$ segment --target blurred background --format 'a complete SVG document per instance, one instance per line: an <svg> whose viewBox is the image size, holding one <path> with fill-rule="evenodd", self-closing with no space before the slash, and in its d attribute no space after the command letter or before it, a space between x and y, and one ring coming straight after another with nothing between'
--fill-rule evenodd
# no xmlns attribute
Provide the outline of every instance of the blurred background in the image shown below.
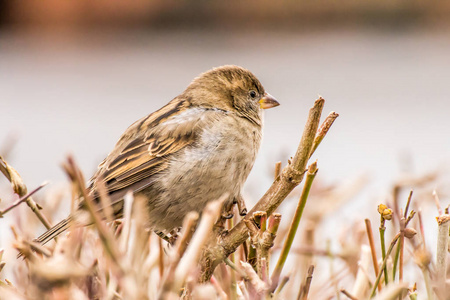
<svg viewBox="0 0 450 300"><path fill-rule="evenodd" d="M339 218L330 218L322 234L329 239L338 235L342 228L369 216L376 219L376 204L388 201L396 180L448 171L450 117L450 45L449 22L450 4L442 1L426 5L421 1L356 1L352 0L286 1L155 1L85 0L69 1L49 0L2 1L0 5L0 152L18 170L30 189L49 179L54 187L67 181L60 164L69 152L73 154L88 178L112 148L122 132L135 120L159 108L181 92L195 76L215 66L235 64L248 68L258 76L268 91L278 99L282 106L266 112L263 146L246 188L247 205L256 202L272 182L274 162L281 160L284 166L297 147L308 111L319 94L326 99L325 113L336 111L341 115L314 156L320 166L316 185L324 187L342 186L347 193L348 204L338 208ZM448 203L448 188L438 180L421 196L430 203L430 216L438 215L431 196L431 189L437 189L444 203ZM2 193L3 206L14 199L12 195ZM2 237L7 233L9 224L2 221ZM435 229L435 221L431 218L425 226ZM1 187L9 187L6 179L0 178ZM284 207L296 204L294 199Z"/></svg>

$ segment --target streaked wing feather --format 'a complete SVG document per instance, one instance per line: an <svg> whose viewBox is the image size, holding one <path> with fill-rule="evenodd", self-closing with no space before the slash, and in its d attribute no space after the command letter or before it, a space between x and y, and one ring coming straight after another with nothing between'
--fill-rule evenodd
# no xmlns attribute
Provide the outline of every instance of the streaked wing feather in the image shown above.
<svg viewBox="0 0 450 300"><path fill-rule="evenodd" d="M202 115L191 115L186 120L179 124L177 124L159 126L166 120L186 109L186 102L175 101L170 103L165 107L132 125L124 134L117 145L115 150L106 158L101 167L93 178L93 188L95 191L95 182L96 178L103 178L107 190L109 194L132 187L135 190L139 190L148 185L151 180L144 180L166 169L168 165L168 157L196 141L201 126L199 124L212 120ZM210 115L214 118L213 114Z"/></svg>

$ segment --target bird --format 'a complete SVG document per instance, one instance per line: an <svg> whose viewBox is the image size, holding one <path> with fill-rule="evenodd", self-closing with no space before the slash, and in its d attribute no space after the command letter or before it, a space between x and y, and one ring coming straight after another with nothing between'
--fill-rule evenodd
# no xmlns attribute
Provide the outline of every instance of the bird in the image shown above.
<svg viewBox="0 0 450 300"><path fill-rule="evenodd" d="M113 149L101 163L88 184L88 193L102 210L99 192L100 183L106 190L115 219L123 216L124 197L129 191L145 197L149 228L162 232L168 232L182 225L182 221L189 211L201 212L209 202L226 195L224 207L228 207L240 197L242 188L254 164L262 140L263 110L278 106L279 102L267 92L255 75L245 68L233 65L226 65L211 69L196 77L182 93L158 110L134 122L121 136ZM35 240L41 244L45 244L69 228L76 219L76 215L86 209L82 199L79 207L74 213L51 228Z"/></svg>

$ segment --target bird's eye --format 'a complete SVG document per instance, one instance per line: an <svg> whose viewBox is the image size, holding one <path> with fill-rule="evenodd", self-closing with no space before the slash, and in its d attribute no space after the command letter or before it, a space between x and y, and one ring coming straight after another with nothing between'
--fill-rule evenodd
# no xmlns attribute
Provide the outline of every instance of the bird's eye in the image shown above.
<svg viewBox="0 0 450 300"><path fill-rule="evenodd" d="M252 98L256 98L257 94L253 89L251 92L250 90L250 97Z"/></svg>

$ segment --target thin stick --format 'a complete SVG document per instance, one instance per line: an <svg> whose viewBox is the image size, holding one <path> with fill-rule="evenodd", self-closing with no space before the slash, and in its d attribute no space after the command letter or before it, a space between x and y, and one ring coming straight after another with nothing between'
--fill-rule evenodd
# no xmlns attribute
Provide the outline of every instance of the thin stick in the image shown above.
<svg viewBox="0 0 450 300"><path fill-rule="evenodd" d="M236 264L232 262L229 258L225 258L224 261L225 264L229 266L229 267L240 275L244 280L248 280L247 276L242 270L238 268Z"/></svg>
<svg viewBox="0 0 450 300"><path fill-rule="evenodd" d="M211 232L219 214L223 204L223 202L228 195L225 195L220 199L209 203L204 210L198 227L194 234L190 243L187 248L176 269L174 275L174 284L172 288L173 291L178 291L184 283L188 275L198 262L198 260L203 249L203 246L207 240L210 232Z"/></svg>
<svg viewBox="0 0 450 300"><path fill-rule="evenodd" d="M27 194L27 188L22 179L17 171L13 168L0 156L0 170L4 175L11 183L13 187L15 193L17 193L21 198ZM48 219L44 216L40 210L41 208L31 197L27 197L25 201L30 208L33 212L47 229L49 229L52 227Z"/></svg>
<svg viewBox="0 0 450 300"><path fill-rule="evenodd" d="M418 212L419 226L422 238L422 241L423 249L426 249L425 233L423 224L422 215L422 211L420 207L418 210Z"/></svg>
<svg viewBox="0 0 450 300"><path fill-rule="evenodd" d="M413 194L413 190L411 190L408 197L404 213L404 218L406 219L408 215L408 211L412 197Z"/></svg>
<svg viewBox="0 0 450 300"><path fill-rule="evenodd" d="M238 298L237 292L237 288L236 271L233 269L231 269L230 274L230 298L233 300L237 300ZM234 224L234 222L233 218L232 218L228 220L228 227L229 229L233 228ZM229 257L230 261L234 264L235 264L235 253L231 253Z"/></svg>
<svg viewBox="0 0 450 300"><path fill-rule="evenodd" d="M0 211L0 218L2 217L8 212L19 205L24 202L30 197L41 189L49 183L47 182L45 182L27 194L16 201L3 211Z"/></svg>
<svg viewBox="0 0 450 300"><path fill-rule="evenodd" d="M316 136L314 140L313 147L311 151L311 155L313 154L320 144L329 130L336 119L336 118L340 115L335 112L330 112L330 114L326 117L324 121L319 128Z"/></svg>
<svg viewBox="0 0 450 300"><path fill-rule="evenodd" d="M314 265L310 265L308 269L306 278L305 279L305 283L302 285L298 295L297 299L302 300L306 300L308 297L309 292L311 283L312 281L314 270Z"/></svg>
<svg viewBox="0 0 450 300"><path fill-rule="evenodd" d="M64 167L72 181L78 186L80 194L83 196L85 202L85 206L97 230L104 249L113 263L112 265L115 267L115 271L120 275L124 274L124 271L121 258L121 255L119 255L119 251L114 242L115 238L111 232L105 225L102 221L99 211L96 208L92 198L88 193L86 188L84 179L82 174L75 162L72 156L68 156L67 163Z"/></svg>
<svg viewBox="0 0 450 300"><path fill-rule="evenodd" d="M440 206L440 201L438 196L436 190L433 190L432 194L435 201L435 205L436 204L439 216L442 215L443 215L443 211L441 205Z"/></svg>
<svg viewBox="0 0 450 300"><path fill-rule="evenodd" d="M290 276L283 276L280 280L280 282L272 298L277 300L281 292L289 280L290 278Z"/></svg>
<svg viewBox="0 0 450 300"><path fill-rule="evenodd" d="M376 252L373 235L370 219L365 219L366 230L367 232L368 237L371 250L373 266L374 268L375 274L376 276L379 272L378 261L376 256ZM378 291L381 291L382 287L381 282L379 282L378 287Z"/></svg>
<svg viewBox="0 0 450 300"><path fill-rule="evenodd" d="M200 215L196 212L189 212L185 217L183 221L183 231L181 236L176 240L175 247L171 252L169 259L170 263L166 271L164 271L164 266L163 257L164 255L162 245L162 239L158 239L159 247L159 266L160 276L164 275L162 282L160 285L161 287L159 292L158 299L169 299L169 297L174 278L174 273L177 266L181 258L184 254L189 243L195 231L195 227L197 223Z"/></svg>
<svg viewBox="0 0 450 300"><path fill-rule="evenodd" d="M282 164L281 161L278 161L275 165L274 177L275 181L281 173L281 168Z"/></svg>
<svg viewBox="0 0 450 300"><path fill-rule="evenodd" d="M164 274L164 250L162 242L162 239L158 239L159 257L158 261L158 265L159 273L160 277L162 278Z"/></svg>
<svg viewBox="0 0 450 300"><path fill-rule="evenodd" d="M409 194L405 208L403 219L403 220L399 221L401 222L401 235L399 244L400 250L400 255L399 274L399 282L403 282L403 272L404 252L404 240L405 236L404 231L405 230L404 223L408 215L408 211L412 197L413 193L412 189Z"/></svg>
<svg viewBox="0 0 450 300"><path fill-rule="evenodd" d="M342 288L340 291L340 292L350 299L353 300L358 300L358 299L349 293L349 292Z"/></svg>
<svg viewBox="0 0 450 300"><path fill-rule="evenodd" d="M447 261L449 242L450 215L444 214L437 218L438 226L438 238L437 242L436 265L436 278L438 282L438 286L445 287L446 282L447 266Z"/></svg>

